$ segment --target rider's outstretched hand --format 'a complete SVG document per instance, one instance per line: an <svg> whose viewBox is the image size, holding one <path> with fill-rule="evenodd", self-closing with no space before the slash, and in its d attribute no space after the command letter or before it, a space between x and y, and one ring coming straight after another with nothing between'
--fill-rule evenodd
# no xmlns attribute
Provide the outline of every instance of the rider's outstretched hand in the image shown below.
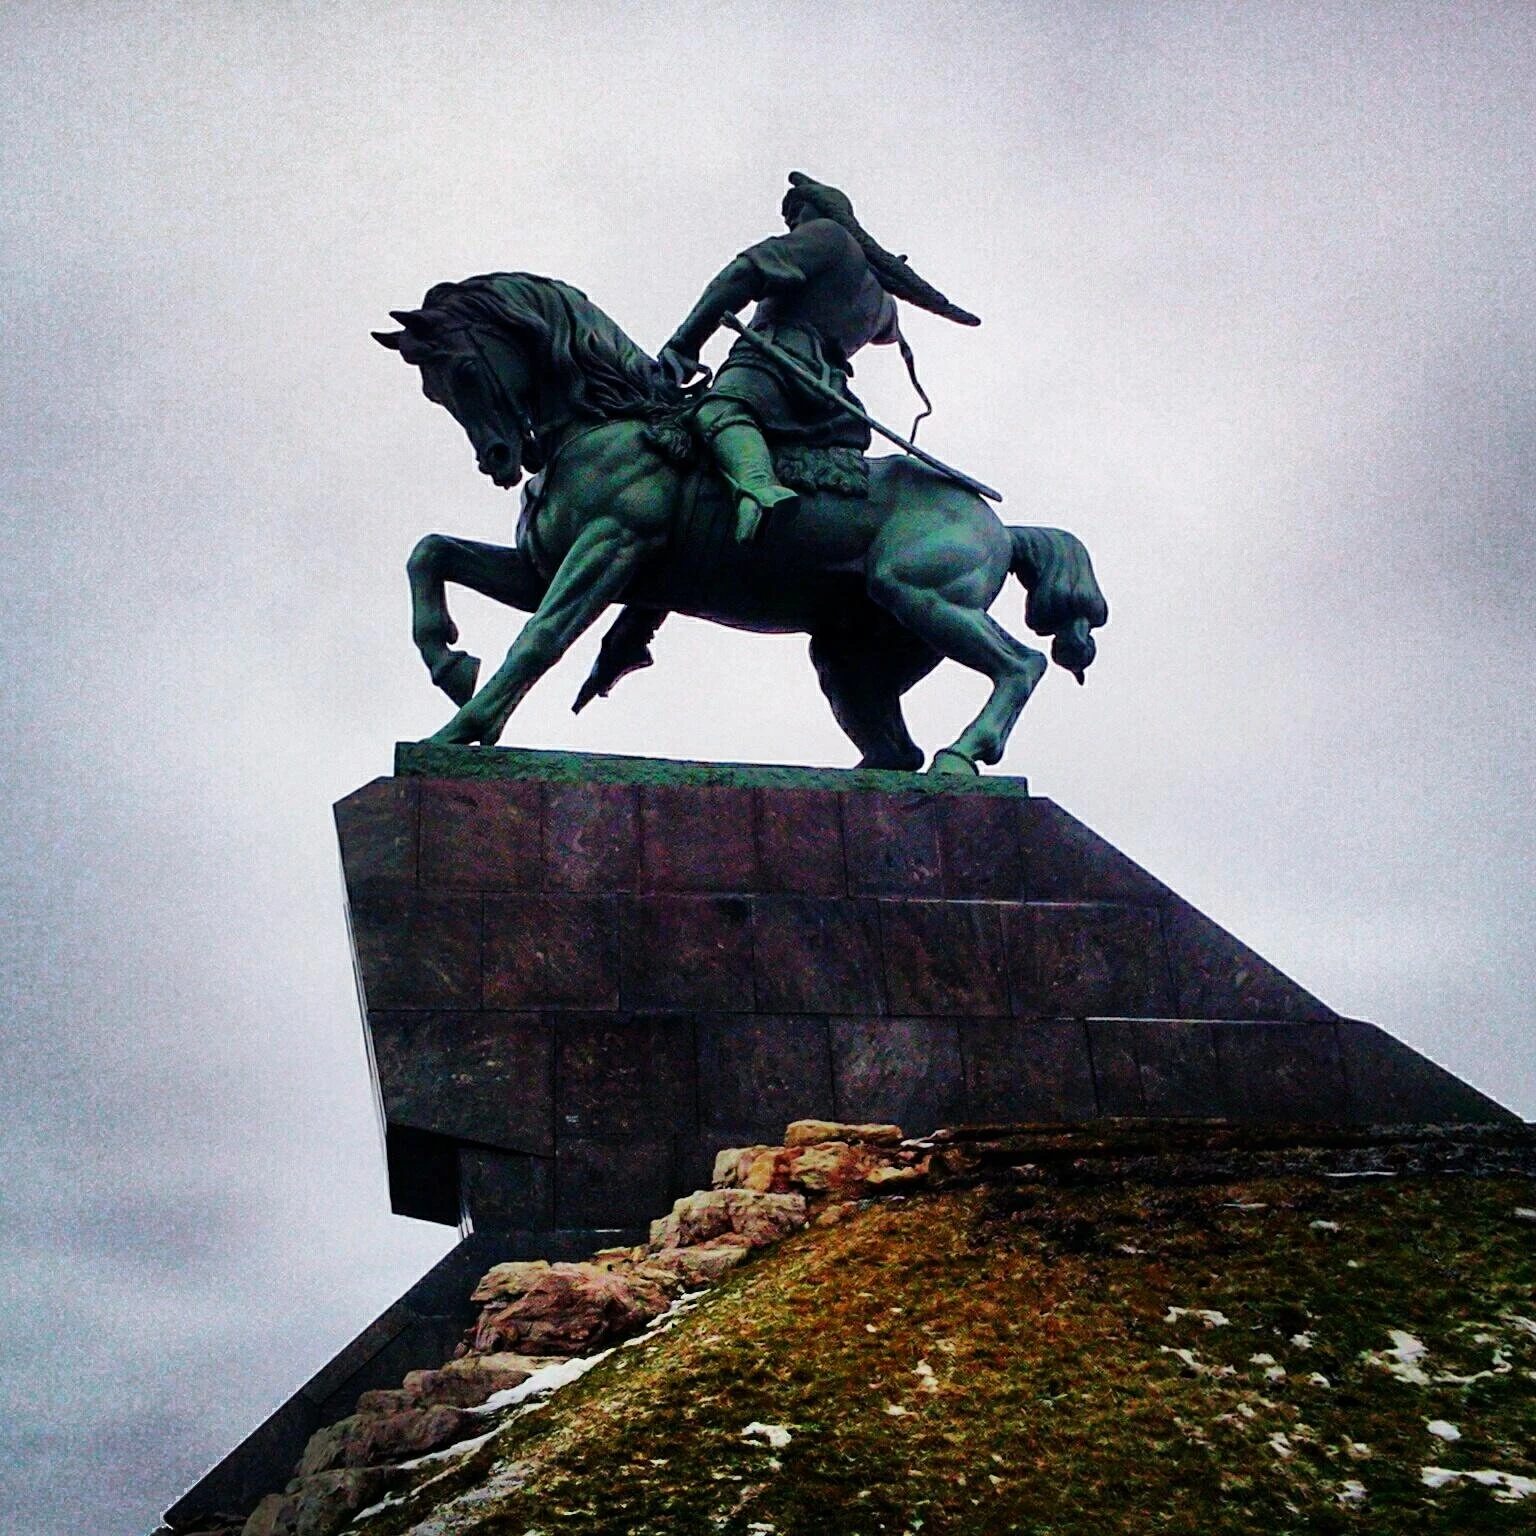
<svg viewBox="0 0 1536 1536"><path fill-rule="evenodd" d="M693 377L706 371L696 356L691 356L669 343L660 352L658 362L671 383L682 389Z"/></svg>

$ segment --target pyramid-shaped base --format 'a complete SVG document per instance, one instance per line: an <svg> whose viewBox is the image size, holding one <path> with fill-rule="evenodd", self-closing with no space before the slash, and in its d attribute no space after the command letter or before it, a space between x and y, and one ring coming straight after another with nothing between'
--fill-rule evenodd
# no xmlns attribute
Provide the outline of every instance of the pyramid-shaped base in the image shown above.
<svg viewBox="0 0 1536 1536"><path fill-rule="evenodd" d="M394 1208L427 1219L523 1232L630 1228L707 1179L718 1147L776 1140L795 1117L895 1121L914 1133L974 1121L1078 1120L1110 1115L1348 1124L1512 1119L1501 1107L1372 1025L1339 1017L1022 780L699 764L507 750L401 746L395 776L364 787L337 806L360 988L388 1142Z"/></svg>

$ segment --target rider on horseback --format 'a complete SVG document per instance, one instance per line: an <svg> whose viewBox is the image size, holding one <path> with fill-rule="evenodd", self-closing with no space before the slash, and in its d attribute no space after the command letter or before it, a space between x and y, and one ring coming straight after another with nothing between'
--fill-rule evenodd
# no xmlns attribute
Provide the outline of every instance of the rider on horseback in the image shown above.
<svg viewBox="0 0 1536 1536"><path fill-rule="evenodd" d="M962 324L979 325L978 318L953 304L913 272L904 259L887 253L858 225L850 200L838 190L793 171L781 210L791 233L765 240L740 253L719 273L659 355L662 366L680 387L701 370L698 354L725 317L757 301L750 329L787 353L825 385L851 401L852 354L865 344L898 344L911 372L912 354L900 331L894 296ZM763 349L739 338L694 414L696 430L737 495L737 538L745 542L756 536L764 510L796 501L797 491L779 482L769 444L863 452L871 442L865 423L774 367Z"/></svg>

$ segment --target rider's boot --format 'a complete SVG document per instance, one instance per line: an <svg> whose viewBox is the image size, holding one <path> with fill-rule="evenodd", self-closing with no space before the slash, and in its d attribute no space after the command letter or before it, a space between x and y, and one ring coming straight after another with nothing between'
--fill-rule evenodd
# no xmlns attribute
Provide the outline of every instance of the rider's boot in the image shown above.
<svg viewBox="0 0 1536 1536"><path fill-rule="evenodd" d="M700 429L722 473L738 495L736 533L738 542L748 543L758 536L764 512L778 506L790 506L798 501L798 493L777 481L771 454L760 428L742 412L731 411L710 422L701 411Z"/></svg>

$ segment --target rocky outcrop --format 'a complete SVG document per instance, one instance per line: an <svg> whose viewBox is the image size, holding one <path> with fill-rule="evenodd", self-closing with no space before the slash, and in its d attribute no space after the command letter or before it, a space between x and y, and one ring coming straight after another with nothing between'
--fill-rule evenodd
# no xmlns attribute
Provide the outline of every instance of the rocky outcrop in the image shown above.
<svg viewBox="0 0 1536 1536"><path fill-rule="evenodd" d="M680 1198L669 1213L653 1222L646 1245L602 1250L583 1263L518 1260L492 1266L471 1294L482 1310L455 1358L434 1369L411 1371L399 1387L364 1392L354 1413L313 1435L286 1490L266 1496L244 1524L242 1536L336 1536L360 1509L377 1502L409 1476L408 1463L482 1434L496 1422L478 1413L497 1393L520 1386L544 1368L593 1355L640 1332L683 1294L713 1286L755 1253L794 1233L819 1213L836 1216L881 1193L921 1181L927 1171L922 1150L905 1145L896 1126L797 1121L788 1128L783 1145L727 1149L716 1158L712 1188Z"/></svg>
<svg viewBox="0 0 1536 1536"><path fill-rule="evenodd" d="M265 1497L244 1525L242 1536L335 1536L357 1511L383 1498L400 1480L402 1475L394 1468L373 1467L324 1472L301 1480L289 1491Z"/></svg>
<svg viewBox="0 0 1536 1536"><path fill-rule="evenodd" d="M511 1351L568 1357L594 1352L633 1333L664 1311L671 1298L667 1288L656 1279L633 1271L626 1274L591 1263L557 1263L536 1274L513 1300L496 1300L483 1309L469 1342L474 1354Z"/></svg>

